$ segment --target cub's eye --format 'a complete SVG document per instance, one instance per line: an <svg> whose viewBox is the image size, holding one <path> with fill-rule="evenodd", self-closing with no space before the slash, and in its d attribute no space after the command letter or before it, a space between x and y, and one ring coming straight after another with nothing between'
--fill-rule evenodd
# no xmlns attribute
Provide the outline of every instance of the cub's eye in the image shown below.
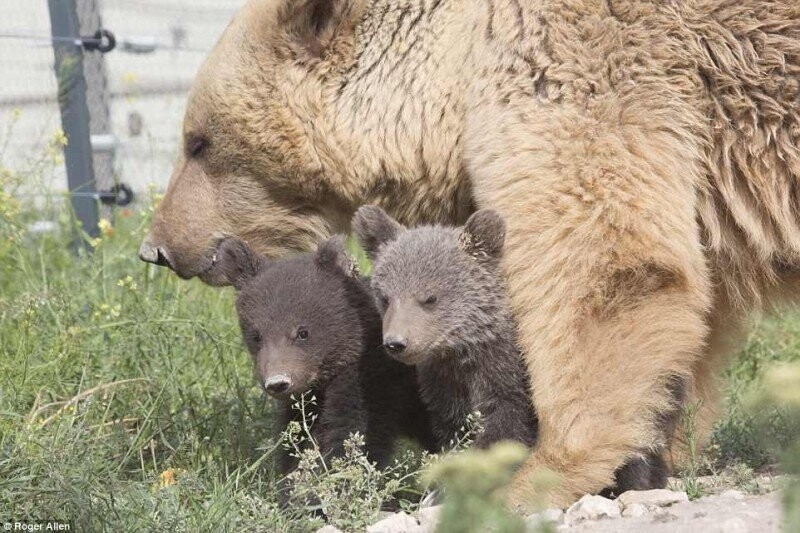
<svg viewBox="0 0 800 533"><path fill-rule="evenodd" d="M295 335L295 339L297 340L304 341L308 340L309 336L309 333L306 327L299 327Z"/></svg>
<svg viewBox="0 0 800 533"><path fill-rule="evenodd" d="M389 305L389 301L387 297L386 296L382 294L378 294L377 297L378 302L381 308L386 309Z"/></svg>
<svg viewBox="0 0 800 533"><path fill-rule="evenodd" d="M436 295L432 295L428 297L423 301L423 305L427 306L431 306L437 303L438 299Z"/></svg>
<svg viewBox="0 0 800 533"><path fill-rule="evenodd" d="M255 344L260 344L262 340L262 338L261 334L257 331L251 331L247 336L250 341Z"/></svg>
<svg viewBox="0 0 800 533"><path fill-rule="evenodd" d="M187 137L185 149L189 157L200 157L208 146L208 142L207 138L199 135L192 135Z"/></svg>

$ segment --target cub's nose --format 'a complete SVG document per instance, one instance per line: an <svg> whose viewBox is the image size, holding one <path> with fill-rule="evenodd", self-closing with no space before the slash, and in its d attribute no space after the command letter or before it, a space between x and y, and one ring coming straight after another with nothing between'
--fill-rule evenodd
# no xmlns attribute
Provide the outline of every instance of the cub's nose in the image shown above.
<svg viewBox="0 0 800 533"><path fill-rule="evenodd" d="M284 393L291 387L291 379L285 375L276 375L266 379L264 382L264 387L267 392L272 395L279 395Z"/></svg>
<svg viewBox="0 0 800 533"><path fill-rule="evenodd" d="M407 341L404 337L398 336L388 336L384 338L384 342L383 346L389 353L394 354L398 354L404 351L407 346Z"/></svg>
<svg viewBox="0 0 800 533"><path fill-rule="evenodd" d="M160 246L154 246L147 241L143 241L139 249L138 255L141 260L150 263L160 266L170 266L168 255L165 249Z"/></svg>

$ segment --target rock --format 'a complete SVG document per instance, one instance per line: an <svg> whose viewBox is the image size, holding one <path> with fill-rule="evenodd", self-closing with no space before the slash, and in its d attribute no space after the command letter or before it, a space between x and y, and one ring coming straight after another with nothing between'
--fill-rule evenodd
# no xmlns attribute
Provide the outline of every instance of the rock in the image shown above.
<svg viewBox="0 0 800 533"><path fill-rule="evenodd" d="M696 500L677 503L667 507L657 507L649 508L647 514L637 517L625 516L615 520L586 520L568 528L563 526L558 528L559 533L630 533L636 532L659 533L780 533L782 524L782 512L779 492L767 495L755 496L746 495L743 499L728 498L717 495L707 496Z"/></svg>
<svg viewBox="0 0 800 533"><path fill-rule="evenodd" d="M737 500L741 500L745 498L745 494L742 491L730 489L726 490L719 494L720 497L725 498L731 498Z"/></svg>
<svg viewBox="0 0 800 533"><path fill-rule="evenodd" d="M564 516L564 511L559 508L549 508L539 513L546 521L556 524L562 523Z"/></svg>
<svg viewBox="0 0 800 533"><path fill-rule="evenodd" d="M722 533L748 533L750 530L747 524L743 518L735 517L724 520L718 527L715 531Z"/></svg>
<svg viewBox="0 0 800 533"><path fill-rule="evenodd" d="M670 512L663 508L654 508L652 519L652 523L667 523L678 520L678 516Z"/></svg>
<svg viewBox="0 0 800 533"><path fill-rule="evenodd" d="M621 513L623 517L638 517L646 515L650 511L646 505L639 503L633 503L623 509Z"/></svg>
<svg viewBox="0 0 800 533"><path fill-rule="evenodd" d="M763 493L767 493L776 490L784 479L768 475L761 475L756 478L755 482L759 489Z"/></svg>
<svg viewBox="0 0 800 533"><path fill-rule="evenodd" d="M418 511L417 516L419 523L421 532L432 532L436 529L442 509L441 505L422 508Z"/></svg>
<svg viewBox="0 0 800 533"><path fill-rule="evenodd" d="M341 530L333 526L328 524L318 529L315 533L343 533Z"/></svg>
<svg viewBox="0 0 800 533"><path fill-rule="evenodd" d="M652 507L662 507L688 501L688 497L686 492L671 491L666 489L655 489L644 491L628 491L619 496L618 501L624 508L637 503Z"/></svg>
<svg viewBox="0 0 800 533"><path fill-rule="evenodd" d="M366 528L367 533L420 533L422 530L416 519L404 512L398 512Z"/></svg>
<svg viewBox="0 0 800 533"><path fill-rule="evenodd" d="M596 520L606 518L619 518L621 515L620 508L617 502L600 496L590 495L586 495L568 508L564 516L564 523L569 526L589 520Z"/></svg>
<svg viewBox="0 0 800 533"><path fill-rule="evenodd" d="M542 526L549 525L560 525L564 519L564 510L557 508L549 508L539 513L535 513L528 516L525 519L528 529L536 530Z"/></svg>

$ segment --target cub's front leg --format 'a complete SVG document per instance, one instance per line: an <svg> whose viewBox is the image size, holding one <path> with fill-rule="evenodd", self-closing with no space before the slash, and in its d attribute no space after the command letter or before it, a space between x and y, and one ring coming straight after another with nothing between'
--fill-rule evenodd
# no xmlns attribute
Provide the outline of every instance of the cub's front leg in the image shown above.
<svg viewBox="0 0 800 533"><path fill-rule="evenodd" d="M320 417L316 424L315 432L317 436L317 441L323 458L327 461L334 457L341 457L345 455L344 442L356 433L366 438L368 429L366 411L358 373L355 368L346 370L334 378L325 390Z"/></svg>

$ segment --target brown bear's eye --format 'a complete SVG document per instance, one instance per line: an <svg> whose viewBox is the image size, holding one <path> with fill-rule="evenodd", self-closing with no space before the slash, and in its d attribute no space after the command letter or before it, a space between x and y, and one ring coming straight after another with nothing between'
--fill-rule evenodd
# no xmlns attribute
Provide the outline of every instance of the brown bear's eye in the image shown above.
<svg viewBox="0 0 800 533"><path fill-rule="evenodd" d="M295 338L299 340L304 341L308 339L309 338L309 334L308 330L304 327L300 327L297 331Z"/></svg>
<svg viewBox="0 0 800 533"><path fill-rule="evenodd" d="M436 303L438 299L435 295L432 295L428 297L423 301L423 305L430 306L436 304Z"/></svg>
<svg viewBox="0 0 800 533"><path fill-rule="evenodd" d="M253 331L249 333L249 339L255 344L260 344L262 340L262 338L261 334L257 331Z"/></svg>
<svg viewBox="0 0 800 533"><path fill-rule="evenodd" d="M199 135L191 135L187 137L186 144L186 148L187 154L191 157L199 157L203 153L206 148L208 144L208 140L204 137Z"/></svg>

